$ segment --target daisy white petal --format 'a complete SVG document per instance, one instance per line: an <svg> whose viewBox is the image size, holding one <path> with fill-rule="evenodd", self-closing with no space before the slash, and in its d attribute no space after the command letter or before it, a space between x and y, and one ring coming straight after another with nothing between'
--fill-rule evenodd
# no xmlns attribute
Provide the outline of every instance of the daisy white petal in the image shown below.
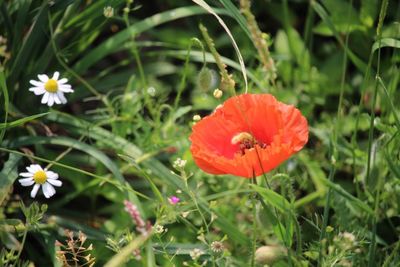
<svg viewBox="0 0 400 267"><path fill-rule="evenodd" d="M27 172L23 172L25 173L19 173L19 176L26 177L33 177L33 173Z"/></svg>
<svg viewBox="0 0 400 267"><path fill-rule="evenodd" d="M60 79L60 73L56 71L51 78L44 74L39 74L38 77L40 81L31 80L30 82L34 87L29 88L29 91L32 91L36 95L43 95L41 99L41 104L46 104L51 107L55 104L65 104L67 101L65 97L61 93L70 93L74 92L71 87L68 83L67 85L68 79L64 78Z"/></svg>
<svg viewBox="0 0 400 267"><path fill-rule="evenodd" d="M40 75L40 73L38 76L39 80L43 82L44 83L46 83L49 79L47 75L44 74Z"/></svg>
<svg viewBox="0 0 400 267"><path fill-rule="evenodd" d="M54 180L59 178L58 174L52 171L46 171L46 176L47 174L48 179L52 179Z"/></svg>
<svg viewBox="0 0 400 267"><path fill-rule="evenodd" d="M48 171L47 169L43 169L40 165L36 164L32 164L25 168L30 172L23 172L18 175L26 178L18 179L19 183L23 186L29 186L34 185L30 194L33 199L36 196L41 186L44 195L46 198L50 198L52 196L56 193L54 186L58 187L62 186L62 181L58 180L58 174L52 171Z"/></svg>
<svg viewBox="0 0 400 267"><path fill-rule="evenodd" d="M60 84L60 86L61 88L70 89L72 88L71 85L67 84Z"/></svg>
<svg viewBox="0 0 400 267"><path fill-rule="evenodd" d="M29 186L34 184L35 183L32 177L28 178L19 179L18 182L20 182L22 186Z"/></svg>
<svg viewBox="0 0 400 267"><path fill-rule="evenodd" d="M57 92L57 94L59 98L60 99L62 104L68 103L67 102L67 101L62 91L61 90Z"/></svg>
<svg viewBox="0 0 400 267"><path fill-rule="evenodd" d="M30 80L30 83L35 86L40 87L44 87L44 83L42 82L37 81L33 80Z"/></svg>
<svg viewBox="0 0 400 267"><path fill-rule="evenodd" d="M50 94L51 93L47 92L43 95L41 102L42 104L46 104L48 102Z"/></svg>
<svg viewBox="0 0 400 267"><path fill-rule="evenodd" d="M28 172L32 173L32 177L34 173L40 170L41 170L41 169L40 165L34 164L32 164L29 166L25 168L29 171Z"/></svg>
<svg viewBox="0 0 400 267"><path fill-rule="evenodd" d="M46 92L45 89L44 89L41 87L33 87L28 90L34 92L35 95L41 95L45 93Z"/></svg>
<svg viewBox="0 0 400 267"><path fill-rule="evenodd" d="M35 198L36 195L40 187L40 184L35 184L32 190L30 196L32 197L30 198Z"/></svg>
<svg viewBox="0 0 400 267"><path fill-rule="evenodd" d="M63 78L59 80L58 79L58 84L61 85L62 85L68 82L68 79L67 78Z"/></svg>
<svg viewBox="0 0 400 267"><path fill-rule="evenodd" d="M53 106L54 102L54 94L49 94L49 98L47 103L49 107Z"/></svg>
<svg viewBox="0 0 400 267"><path fill-rule="evenodd" d="M43 171L43 168L38 164L32 164L31 166L35 172L38 171Z"/></svg>
<svg viewBox="0 0 400 267"><path fill-rule="evenodd" d="M54 99L54 102L57 104L61 104L61 101L58 96L58 93L53 95Z"/></svg>
<svg viewBox="0 0 400 267"><path fill-rule="evenodd" d="M42 186L43 193L46 198L49 198L54 195L56 191L55 191L54 187L50 184L46 182Z"/></svg>
<svg viewBox="0 0 400 267"><path fill-rule="evenodd" d="M49 179L46 181L52 185L59 187L62 186L62 181L53 179Z"/></svg>
<svg viewBox="0 0 400 267"><path fill-rule="evenodd" d="M52 79L57 80L58 80L60 73L56 71L57 72L54 72Z"/></svg>

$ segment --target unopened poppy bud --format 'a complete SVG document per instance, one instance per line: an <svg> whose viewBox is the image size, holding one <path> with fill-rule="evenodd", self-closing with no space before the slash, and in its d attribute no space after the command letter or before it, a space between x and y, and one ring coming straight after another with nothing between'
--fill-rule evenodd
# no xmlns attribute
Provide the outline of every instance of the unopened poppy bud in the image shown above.
<svg viewBox="0 0 400 267"><path fill-rule="evenodd" d="M210 89L213 83L213 76L211 70L206 67L203 67L199 73L197 79L197 84L198 88L204 91L206 91Z"/></svg>
<svg viewBox="0 0 400 267"><path fill-rule="evenodd" d="M217 89L214 90L213 95L214 97L218 99L222 97L223 93L223 91L217 88Z"/></svg>
<svg viewBox="0 0 400 267"><path fill-rule="evenodd" d="M271 265L277 261L283 258L287 254L287 250L283 247L279 246L267 245L268 246L263 246L257 249L255 253L255 261L259 264L264 265L266 264Z"/></svg>
<svg viewBox="0 0 400 267"><path fill-rule="evenodd" d="M201 116L197 114L193 116L193 121L200 121L201 120Z"/></svg>

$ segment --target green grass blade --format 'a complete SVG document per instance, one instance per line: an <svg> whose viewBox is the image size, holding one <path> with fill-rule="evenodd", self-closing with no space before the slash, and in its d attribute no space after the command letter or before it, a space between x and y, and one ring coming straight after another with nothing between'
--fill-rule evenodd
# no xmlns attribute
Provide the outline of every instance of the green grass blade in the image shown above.
<svg viewBox="0 0 400 267"><path fill-rule="evenodd" d="M167 22L182 18L206 13L206 11L199 7L195 6L187 7L178 8L157 14L150 17L134 24L126 29L113 36L109 38L93 49L84 57L80 61L75 64L74 69L77 72L81 73L100 60L120 47L123 42L127 41L131 38L145 31Z"/></svg>
<svg viewBox="0 0 400 267"><path fill-rule="evenodd" d="M98 149L72 138L59 136L44 137L42 136L27 136L25 137L20 137L12 140L8 145L8 147L13 149L28 145L39 144L47 144L58 145L72 148L86 153L96 159L109 169L114 176L121 182L125 182L125 180L119 169L111 159Z"/></svg>
<svg viewBox="0 0 400 267"><path fill-rule="evenodd" d="M11 129L9 128L15 127L28 122L44 116L50 113L48 112L44 113L34 115L19 119L15 121L4 123L0 123L0 130L7 129Z"/></svg>
<svg viewBox="0 0 400 267"><path fill-rule="evenodd" d="M16 172L18 162L19 162L22 157L20 155L10 154L9 155L9 159L6 161L2 170L0 173L0 205L2 204L4 200L7 196L11 186L14 182L18 175L17 170Z"/></svg>
<svg viewBox="0 0 400 267"><path fill-rule="evenodd" d="M372 47L372 53L373 53L378 49L385 47L388 47L400 49L400 40L392 38L382 38L382 39L375 41Z"/></svg>
<svg viewBox="0 0 400 267"><path fill-rule="evenodd" d="M246 34L249 38L251 40L252 40L250 31L249 30L247 26L246 20L237 7L229 0L220 0L220 2L227 10L238 23L242 29Z"/></svg>
<svg viewBox="0 0 400 267"><path fill-rule="evenodd" d="M9 107L9 99L8 90L7 88L5 76L3 71L0 71L0 86L1 90L4 100L4 124L7 124ZM0 144L2 141L5 133L5 129L1 129L0 127Z"/></svg>
<svg viewBox="0 0 400 267"><path fill-rule="evenodd" d="M326 178L322 179L322 180L325 185L333 190L337 193L344 197L345 199L349 201L350 204L357 207L366 212L370 215L373 215L374 213L372 209L366 203L362 201L358 198L354 196L349 193L339 185L330 181L330 180Z"/></svg>

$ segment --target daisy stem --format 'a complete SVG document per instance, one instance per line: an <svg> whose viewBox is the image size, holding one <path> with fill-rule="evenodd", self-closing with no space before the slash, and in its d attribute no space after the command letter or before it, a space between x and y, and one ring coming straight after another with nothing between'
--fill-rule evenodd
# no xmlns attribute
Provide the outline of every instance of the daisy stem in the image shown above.
<svg viewBox="0 0 400 267"><path fill-rule="evenodd" d="M21 254L24 247L24 243L25 244L28 231L29 227L28 223L26 223L24 231L23 236L21 243L20 248L17 255L16 256L15 260L13 265L12 265L13 267L16 266Z"/></svg>
<svg viewBox="0 0 400 267"><path fill-rule="evenodd" d="M62 67L80 82L94 95L100 100L103 102L103 103L107 108L109 112L112 116L115 116L114 110L113 110L112 106L108 100L107 97L101 94L92 86L84 79L66 64L60 56L59 51L55 42L54 33L53 27L51 23L51 17L49 13L49 26L51 38L50 37L50 42L53 49L54 54L57 60Z"/></svg>
<svg viewBox="0 0 400 267"><path fill-rule="evenodd" d="M54 159L55 160L51 162L44 168L47 170L51 168L54 163L59 161L60 160L70 152L73 150L73 147L70 147L64 151L58 156L56 157L58 158ZM77 140L80 142L84 139L84 135L80 135L82 136Z"/></svg>

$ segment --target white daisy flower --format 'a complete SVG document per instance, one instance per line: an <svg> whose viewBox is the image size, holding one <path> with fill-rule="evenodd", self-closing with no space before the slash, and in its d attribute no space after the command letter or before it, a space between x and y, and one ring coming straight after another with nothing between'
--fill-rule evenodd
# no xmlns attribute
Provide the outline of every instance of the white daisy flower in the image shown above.
<svg viewBox="0 0 400 267"><path fill-rule="evenodd" d="M36 164L32 164L26 168L28 172L24 172L19 174L21 177L26 177L18 180L22 186L29 186L34 185L30 195L33 199L35 197L41 185L43 193L46 198L50 198L52 196L56 193L54 186L60 187L63 183L58 179L59 177L57 173L43 169L40 165Z"/></svg>
<svg viewBox="0 0 400 267"><path fill-rule="evenodd" d="M59 104L64 104L68 102L64 96L64 93L70 93L75 92L71 89L71 85L65 83L69 81L65 78L58 80L60 75L59 72L55 72L52 78L50 78L44 74L38 74L39 81L30 80L30 84L34 86L28 89L36 95L43 95L41 102L42 104L46 104L51 107L54 103Z"/></svg>

